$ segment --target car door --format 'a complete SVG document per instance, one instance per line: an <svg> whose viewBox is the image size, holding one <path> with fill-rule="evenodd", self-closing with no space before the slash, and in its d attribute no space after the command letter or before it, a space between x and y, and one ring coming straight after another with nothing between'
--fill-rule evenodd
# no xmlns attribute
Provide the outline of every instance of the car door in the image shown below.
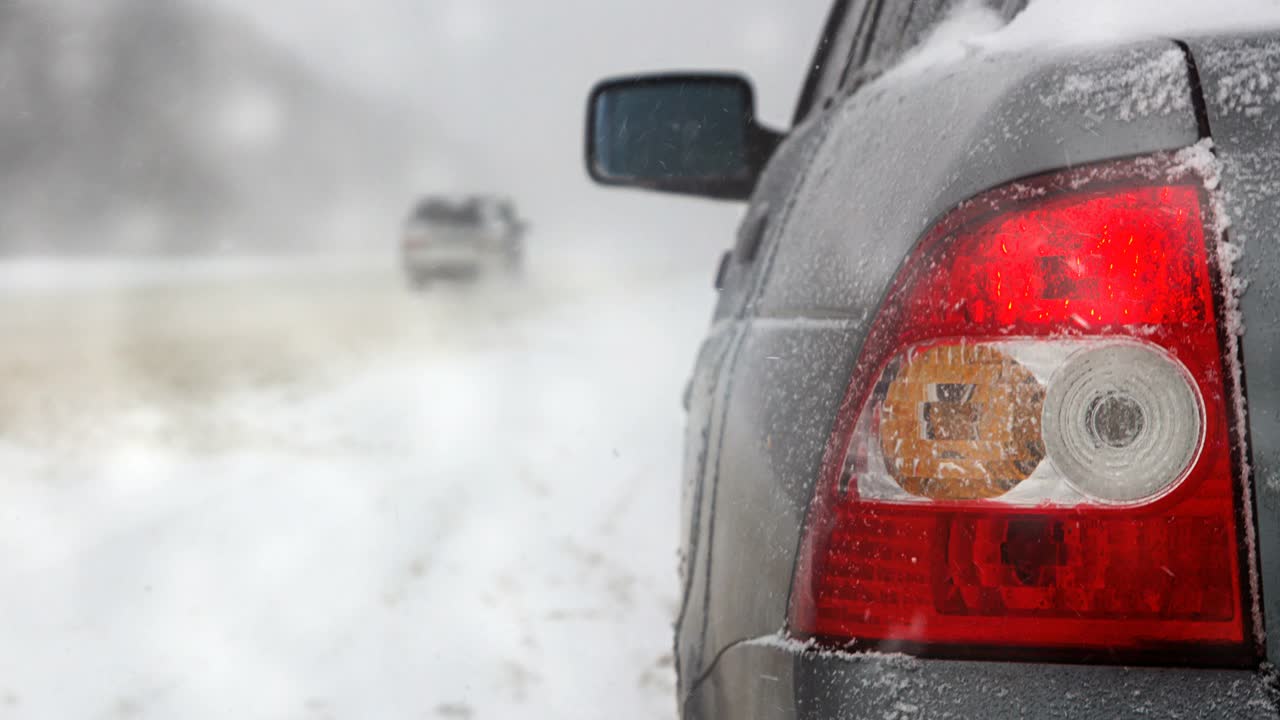
<svg viewBox="0 0 1280 720"><path fill-rule="evenodd" d="M800 123L780 145L761 176L731 246L724 254L715 275L719 294L708 335L700 347L685 398L687 416L683 478L680 557L682 600L676 628L676 649L682 696L705 664L704 646L709 565L709 542L714 527L714 497L726 398L733 393L733 379L725 368L731 367L742 337L742 321L767 265L767 250L786 211L786 204L826 129L819 111L838 91L852 57L856 36L867 20L871 0L838 0L833 7L796 112Z"/></svg>

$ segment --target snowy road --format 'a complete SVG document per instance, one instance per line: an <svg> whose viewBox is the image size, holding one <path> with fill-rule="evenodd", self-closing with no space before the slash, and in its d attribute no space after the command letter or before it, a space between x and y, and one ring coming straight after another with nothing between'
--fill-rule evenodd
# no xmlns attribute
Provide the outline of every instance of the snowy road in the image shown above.
<svg viewBox="0 0 1280 720"><path fill-rule="evenodd" d="M0 464L0 618L0 718L660 718L674 715L669 627L678 597L674 573L681 418L679 394L709 312L708 260L684 269L629 270L624 282L600 272L533 276L521 287L411 296L388 267L337 261L300 266L247 261L183 265L27 264L0 268Z"/></svg>

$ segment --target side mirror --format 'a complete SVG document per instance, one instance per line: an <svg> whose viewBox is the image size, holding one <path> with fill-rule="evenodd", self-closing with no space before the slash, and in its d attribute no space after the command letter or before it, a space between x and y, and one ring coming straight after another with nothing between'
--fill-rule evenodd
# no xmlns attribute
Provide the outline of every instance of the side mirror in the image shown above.
<svg viewBox="0 0 1280 720"><path fill-rule="evenodd" d="M609 79L598 84L590 94L586 133L586 161L590 176L599 183L741 201L750 196L762 168L782 136L756 123L751 83L739 76L720 74L666 74Z"/></svg>

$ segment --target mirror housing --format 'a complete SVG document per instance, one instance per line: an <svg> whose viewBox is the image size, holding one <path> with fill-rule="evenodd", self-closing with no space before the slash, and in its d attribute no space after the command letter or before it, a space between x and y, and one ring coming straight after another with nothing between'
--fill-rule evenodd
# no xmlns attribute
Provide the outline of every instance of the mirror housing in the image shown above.
<svg viewBox="0 0 1280 720"><path fill-rule="evenodd" d="M780 134L756 123L753 90L746 78L730 74L657 74L608 79L596 85L590 94L586 127L586 163L589 174L597 183L724 199L743 200L750 196L762 168L781 139Z"/></svg>

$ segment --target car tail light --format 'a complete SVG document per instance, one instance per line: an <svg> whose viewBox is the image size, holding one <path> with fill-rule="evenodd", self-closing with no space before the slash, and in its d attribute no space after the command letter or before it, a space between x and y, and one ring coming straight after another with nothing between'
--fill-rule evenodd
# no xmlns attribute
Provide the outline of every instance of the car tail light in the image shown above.
<svg viewBox="0 0 1280 720"><path fill-rule="evenodd" d="M965 202L925 235L900 271L869 332L834 429L807 522L788 619L791 634L859 648L970 656L1019 656L1246 665L1256 657L1246 533L1248 520L1234 439L1236 390L1219 309L1220 268L1203 179L1162 157L1058 173L997 190Z"/></svg>

